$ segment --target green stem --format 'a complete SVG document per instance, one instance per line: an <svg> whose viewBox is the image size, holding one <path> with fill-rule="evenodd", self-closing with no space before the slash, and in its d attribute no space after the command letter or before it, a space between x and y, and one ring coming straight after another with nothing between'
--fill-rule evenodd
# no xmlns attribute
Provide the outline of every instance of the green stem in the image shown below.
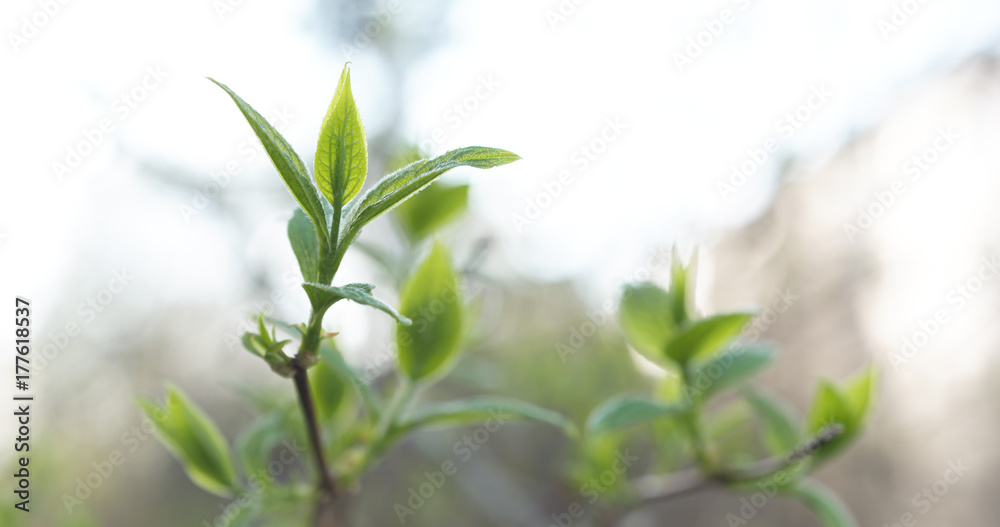
<svg viewBox="0 0 1000 527"><path fill-rule="evenodd" d="M695 461L700 470L708 476L713 476L717 470L716 464L711 456L708 444L701 423L702 402L693 395L689 401L689 407L682 420L687 428L694 449ZM693 372L688 364L684 364L681 370L685 393L695 394L691 384Z"/></svg>

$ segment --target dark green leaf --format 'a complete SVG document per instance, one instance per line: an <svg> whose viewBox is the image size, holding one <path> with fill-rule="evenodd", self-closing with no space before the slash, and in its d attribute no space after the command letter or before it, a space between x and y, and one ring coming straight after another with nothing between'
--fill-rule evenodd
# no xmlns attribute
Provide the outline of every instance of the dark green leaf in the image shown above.
<svg viewBox="0 0 1000 527"><path fill-rule="evenodd" d="M344 66L335 94L322 123L315 159L314 169L317 186L337 212L357 194L362 188L367 172L368 156L365 132L351 90L349 65Z"/></svg>
<svg viewBox="0 0 1000 527"><path fill-rule="evenodd" d="M550 424L559 428L570 437L576 437L578 433L576 427L568 418L557 412L539 407L530 403L512 399L495 397L479 397L474 398L427 405L405 421L397 429L397 434L405 433L417 428L438 425L458 426L475 425L492 420L498 427L509 421L522 420L536 421Z"/></svg>
<svg viewBox="0 0 1000 527"><path fill-rule="evenodd" d="M648 282L644 283L625 285L621 302L619 320L623 331L634 348L648 358L659 363L664 361L667 345L674 335L675 327L672 309L673 302L669 293L654 284Z"/></svg>
<svg viewBox="0 0 1000 527"><path fill-rule="evenodd" d="M753 318L754 314L750 313L734 313L714 316L685 324L674 339L669 342L666 351L667 356L677 362L682 364L696 358L708 358L725 348L734 339L738 336L749 321Z"/></svg>
<svg viewBox="0 0 1000 527"><path fill-rule="evenodd" d="M410 326L397 326L397 340L399 367L409 379L416 381L444 374L450 368L457 356L463 333L463 309L458 279L446 249L440 244L435 244L429 255L415 272L403 289L400 311L414 321Z"/></svg>
<svg viewBox="0 0 1000 527"><path fill-rule="evenodd" d="M624 429L656 419L675 416L684 412L684 407L674 404L665 404L638 396L626 394L614 397L605 401L592 411L587 422L587 430L589 434L599 434Z"/></svg>
<svg viewBox="0 0 1000 527"><path fill-rule="evenodd" d="M239 108L264 147L291 194L313 222L317 231L326 232L327 224L325 212L317 191L309 179L307 170L303 162L279 132L272 126L254 109L225 85L213 79L209 79L228 93Z"/></svg>
<svg viewBox="0 0 1000 527"><path fill-rule="evenodd" d="M293 214L288 224L288 237L294 253L297 259L303 277L306 282L317 282L319 278L319 269L320 247L316 230L313 224L301 209L296 209Z"/></svg>
<svg viewBox="0 0 1000 527"><path fill-rule="evenodd" d="M422 191L413 195L394 211L403 230L411 240L417 241L422 239L458 217L466 209L468 198L468 185L447 186L440 183L435 183L428 186Z"/></svg>
<svg viewBox="0 0 1000 527"><path fill-rule="evenodd" d="M356 283L338 287L315 283L305 283L303 286L312 303L315 312L329 307L338 301L346 299L378 309L390 315L401 324L411 324L410 319L401 315L395 310L371 295L374 286L370 284Z"/></svg>
<svg viewBox="0 0 1000 527"><path fill-rule="evenodd" d="M213 421L198 407L190 401L176 388L168 387L166 403L163 407L158 406L153 400L141 399L137 402L146 415L152 422L162 442L181 463L191 480L205 490L221 496L231 496L237 491L237 480L228 443Z"/></svg>
<svg viewBox="0 0 1000 527"><path fill-rule="evenodd" d="M758 372L773 361L775 354L773 347L765 344L752 344L754 345L737 346L715 356L697 369L693 377L689 382L694 395L706 399L723 390L737 385L745 381Z"/></svg>

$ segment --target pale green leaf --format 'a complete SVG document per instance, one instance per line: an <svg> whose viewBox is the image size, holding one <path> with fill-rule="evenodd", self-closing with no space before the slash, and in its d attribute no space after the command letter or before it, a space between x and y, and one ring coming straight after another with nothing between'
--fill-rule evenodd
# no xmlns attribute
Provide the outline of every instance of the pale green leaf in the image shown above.
<svg viewBox="0 0 1000 527"><path fill-rule="evenodd" d="M647 283L631 284L625 286L620 304L619 320L623 331L635 349L654 362L664 362L667 345L674 335L675 327L673 311L673 301L669 293L652 283Z"/></svg>
<svg viewBox="0 0 1000 527"><path fill-rule="evenodd" d="M459 290L458 277L453 267L447 250L440 244L435 244L430 253L403 288L400 311L414 322L408 326L397 326L397 342L399 367L409 379L416 381L442 375L449 369L457 357L463 333L463 307Z"/></svg>
<svg viewBox="0 0 1000 527"><path fill-rule="evenodd" d="M469 185L445 185L441 183L435 183L428 186L422 191L413 195L397 207L394 211L400 225L409 238L415 241L422 240L435 231L458 217L466 209L468 198Z"/></svg>
<svg viewBox="0 0 1000 527"><path fill-rule="evenodd" d="M221 496L232 496L237 490L237 480L229 446L221 432L215 424L202 410L189 400L176 388L168 387L165 405L161 407L151 400L141 398L138 403L146 415L152 422L162 442L181 463L191 480L199 486L208 491Z"/></svg>
<svg viewBox="0 0 1000 527"><path fill-rule="evenodd" d="M422 189L448 170L461 166L486 169L504 165L520 159L517 155L502 149L482 147L466 147L450 151L434 159L416 161L386 176L364 194L345 217L338 252L342 254L364 226Z"/></svg>
<svg viewBox="0 0 1000 527"><path fill-rule="evenodd" d="M321 192L338 211L361 191L367 172L368 156L365 132L351 90L349 65L345 65L332 101L323 120L315 158L314 168L316 183Z"/></svg>
<svg viewBox="0 0 1000 527"><path fill-rule="evenodd" d="M696 358L708 358L724 348L741 333L746 324L753 318L754 313L734 313L715 316L687 323L680 330L674 339L669 342L666 351L667 356L677 362L682 364Z"/></svg>

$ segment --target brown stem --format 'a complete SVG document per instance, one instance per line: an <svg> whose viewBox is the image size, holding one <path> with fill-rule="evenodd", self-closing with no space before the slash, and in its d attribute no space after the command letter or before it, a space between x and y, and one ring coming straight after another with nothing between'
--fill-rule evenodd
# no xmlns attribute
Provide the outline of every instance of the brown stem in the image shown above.
<svg viewBox="0 0 1000 527"><path fill-rule="evenodd" d="M312 448L320 478L318 489L318 494L313 525L317 527L334 527L332 506L336 496L336 487L326 462L323 447L306 369L296 365L294 380L300 403L308 430Z"/></svg>

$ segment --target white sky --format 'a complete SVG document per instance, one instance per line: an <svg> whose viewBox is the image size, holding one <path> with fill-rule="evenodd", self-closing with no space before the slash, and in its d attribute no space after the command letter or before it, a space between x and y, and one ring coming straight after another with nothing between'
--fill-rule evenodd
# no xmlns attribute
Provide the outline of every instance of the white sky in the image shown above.
<svg viewBox="0 0 1000 527"><path fill-rule="evenodd" d="M525 269L552 277L573 276L599 268L603 289L638 262L648 247L711 239L713 233L749 220L761 211L772 191L778 160L794 153L822 160L854 132L874 123L922 76L996 44L1000 29L1000 3L981 0L926 3L886 42L878 25L899 1L850 0L809 2L782 0L692 2L586 1L554 29L545 14L557 1L511 0L500 2L462 1L451 15L447 43L417 66L406 91L406 135L418 142L440 127L446 136L433 153L473 143L511 149L525 160L487 173L472 173L474 209L496 227L506 255ZM306 161L311 161L319 123L346 57L309 29L315 6L302 0L281 3L244 0L220 20L210 0L152 3L97 0L67 3L16 52L10 40L40 9L38 2L6 2L0 8L3 72L0 141L5 168L0 180L0 266L6 298L18 291L33 291L50 306L76 265L99 253L149 276L150 295L209 297L226 288L225 274L234 267L225 230L210 220L210 210L186 225L177 210L191 198L171 193L137 174L136 155L166 162L206 178L235 158L245 169L224 192L248 192L274 175L263 155L246 162L240 149L250 130L226 96L202 77L210 75L228 84L268 117L280 108L294 115L284 132ZM714 184L747 158L746 149L762 147L784 114L807 101L811 88L823 86L835 94L732 198L724 202ZM384 125L385 66L370 49L351 59L355 94L370 134ZM114 128L63 184L56 181L51 164L107 117ZM732 21L683 74L678 72L672 55L726 9L733 10ZM523 230L511 220L567 169L575 180ZM599 136L608 118L618 118L627 128L583 171L573 153ZM115 98L142 83L148 67L168 74L128 116L116 111ZM482 77L500 83L456 128L445 111L473 94ZM415 23L416 4L406 1L389 25ZM280 222L271 216L261 235L281 232Z"/></svg>

